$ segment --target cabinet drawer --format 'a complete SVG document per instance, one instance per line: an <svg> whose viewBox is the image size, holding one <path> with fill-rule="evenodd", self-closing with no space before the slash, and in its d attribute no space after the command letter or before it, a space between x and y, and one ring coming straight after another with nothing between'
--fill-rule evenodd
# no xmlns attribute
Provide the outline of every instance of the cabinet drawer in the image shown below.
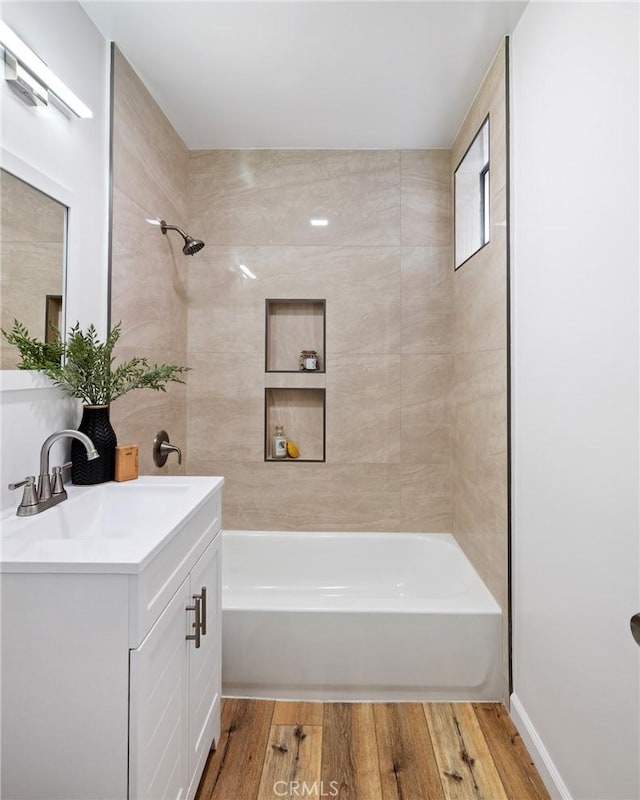
<svg viewBox="0 0 640 800"><path fill-rule="evenodd" d="M190 571L193 566L221 529L221 493L217 490L182 527L173 538L138 575L131 575L129 579L130 602L129 633L129 645L132 649L137 647Z"/></svg>

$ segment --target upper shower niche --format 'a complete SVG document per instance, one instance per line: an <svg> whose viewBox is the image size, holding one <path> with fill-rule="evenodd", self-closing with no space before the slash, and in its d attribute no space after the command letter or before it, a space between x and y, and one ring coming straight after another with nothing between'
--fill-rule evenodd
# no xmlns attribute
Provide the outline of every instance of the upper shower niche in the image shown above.
<svg viewBox="0 0 640 800"><path fill-rule="evenodd" d="M325 329L326 301L322 299L266 299L266 345L265 372L300 372L299 359L301 351L315 351L318 355L318 372L325 372Z"/></svg>

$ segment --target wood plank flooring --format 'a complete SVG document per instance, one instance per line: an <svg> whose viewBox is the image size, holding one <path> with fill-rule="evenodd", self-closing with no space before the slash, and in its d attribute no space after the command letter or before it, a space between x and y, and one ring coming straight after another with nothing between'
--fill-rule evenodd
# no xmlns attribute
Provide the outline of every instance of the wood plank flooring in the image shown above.
<svg viewBox="0 0 640 800"><path fill-rule="evenodd" d="M301 798L351 800L549 800L549 796L509 716L502 704L482 703L391 704L282 702L224 699L222 710L222 734L216 750L210 754L195 800L272 800Z"/></svg>

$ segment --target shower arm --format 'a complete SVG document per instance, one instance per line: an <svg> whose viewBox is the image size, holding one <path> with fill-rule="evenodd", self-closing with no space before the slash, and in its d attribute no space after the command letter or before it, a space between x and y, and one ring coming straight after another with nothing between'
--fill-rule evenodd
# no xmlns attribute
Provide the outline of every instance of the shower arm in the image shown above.
<svg viewBox="0 0 640 800"><path fill-rule="evenodd" d="M167 224L165 220L161 220L160 223L161 230L163 234L166 234L168 230L175 230L179 232L185 239L187 235L183 230L177 226Z"/></svg>

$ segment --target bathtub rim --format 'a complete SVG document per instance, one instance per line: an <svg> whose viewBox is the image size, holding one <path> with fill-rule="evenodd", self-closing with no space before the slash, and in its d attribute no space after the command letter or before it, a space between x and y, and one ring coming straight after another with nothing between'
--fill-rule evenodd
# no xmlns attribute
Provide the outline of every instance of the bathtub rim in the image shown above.
<svg viewBox="0 0 640 800"><path fill-rule="evenodd" d="M415 614L433 613L449 615L461 614L472 615L502 615L502 609L453 535L449 533L406 532L302 531L222 529L222 547L227 539L254 539L270 536L280 540L295 536L302 541L308 537L316 537L335 541L347 539L363 543L368 539L391 540L397 537L409 541L437 541L439 546L452 547L471 573L471 583L462 594L439 597L388 597L380 598L364 595L338 595L329 602L327 597L315 597L311 588L296 595L294 591L278 596L276 592L261 595L259 588L250 593L231 589L227 586L223 564L222 610L236 611L249 610L258 612L283 613L298 610L302 613L356 613Z"/></svg>

